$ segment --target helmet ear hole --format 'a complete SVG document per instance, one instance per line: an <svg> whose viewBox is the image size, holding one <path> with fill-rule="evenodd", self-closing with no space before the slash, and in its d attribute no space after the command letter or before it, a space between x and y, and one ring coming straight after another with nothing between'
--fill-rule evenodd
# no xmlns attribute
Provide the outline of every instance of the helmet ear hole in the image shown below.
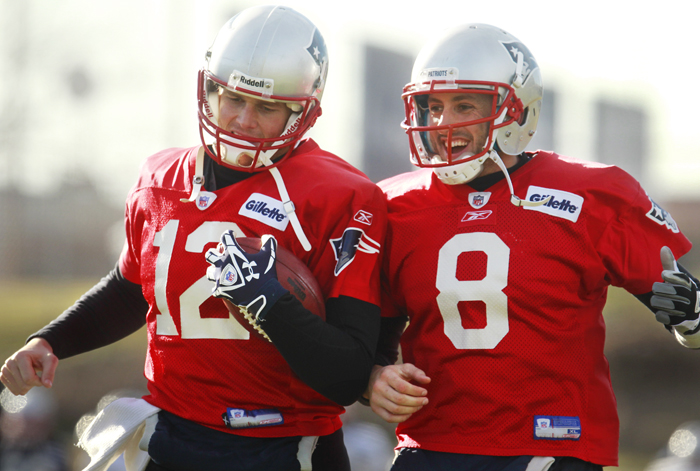
<svg viewBox="0 0 700 471"><path fill-rule="evenodd" d="M517 122L519 126L523 126L527 119L529 112L530 107L528 107L524 109L519 118Z"/></svg>

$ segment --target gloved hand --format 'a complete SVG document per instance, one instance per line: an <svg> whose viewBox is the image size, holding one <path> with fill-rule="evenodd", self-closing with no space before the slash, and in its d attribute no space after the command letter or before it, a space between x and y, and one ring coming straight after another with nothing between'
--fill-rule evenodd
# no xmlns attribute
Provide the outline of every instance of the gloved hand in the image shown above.
<svg viewBox="0 0 700 471"><path fill-rule="evenodd" d="M673 326L680 334L687 333L693 333L700 323L698 319L700 311L698 292L698 287L691 277L679 270L672 252L668 247L662 247L661 252L661 259L663 270L661 275L664 282L657 282L653 284L650 305L656 309L656 320L668 326Z"/></svg>
<svg viewBox="0 0 700 471"><path fill-rule="evenodd" d="M263 236L261 250L256 254L250 254L244 251L237 242L233 231L229 230L222 234L220 242L216 249L209 249L206 254L206 259L211 265L207 270L207 278L215 283L212 293L215 297L226 298L249 313L255 321L259 322L279 298L289 292L278 282L275 264L276 260L277 242L273 236L269 235Z"/></svg>

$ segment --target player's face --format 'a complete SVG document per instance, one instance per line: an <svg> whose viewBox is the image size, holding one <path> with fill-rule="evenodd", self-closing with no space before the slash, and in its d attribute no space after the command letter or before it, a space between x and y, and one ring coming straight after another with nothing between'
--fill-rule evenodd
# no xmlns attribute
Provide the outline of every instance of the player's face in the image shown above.
<svg viewBox="0 0 700 471"><path fill-rule="evenodd" d="M428 109L428 125L432 126L453 124L481 119L490 115L493 101L493 95L473 93L440 93L429 95L427 103ZM453 161L462 156L474 155L482 151L487 141L489 126L488 122L453 129L451 143L448 139L448 130L430 131L429 137L434 150L438 152L441 158L446 161L448 157L448 147L451 146L452 156Z"/></svg>
<svg viewBox="0 0 700 471"><path fill-rule="evenodd" d="M285 129L292 110L283 103L272 102L229 91L223 89L219 101L219 125L227 131L243 136L257 138L274 138L280 136ZM251 165L252 157L249 162L240 161L242 166Z"/></svg>

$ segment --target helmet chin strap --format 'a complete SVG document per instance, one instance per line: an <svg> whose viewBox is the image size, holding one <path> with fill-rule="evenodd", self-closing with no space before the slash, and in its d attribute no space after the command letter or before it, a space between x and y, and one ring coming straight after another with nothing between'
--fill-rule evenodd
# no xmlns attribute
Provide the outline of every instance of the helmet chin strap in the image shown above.
<svg viewBox="0 0 700 471"><path fill-rule="evenodd" d="M283 207L288 216L293 229L298 239L305 251L310 251L312 246L305 234L298 218L295 212L295 207L290 198L278 167L271 167L269 171L275 182L283 204ZM204 183L203 170L204 155L205 151L203 146L200 146L197 153L195 164L195 173L193 180L192 192L189 198L180 198L182 203L195 202L199 194Z"/></svg>
<svg viewBox="0 0 700 471"><path fill-rule="evenodd" d="M478 158L460 165L440 168L435 168L434 172L443 183L451 185L456 185L466 183L472 180L480 175L483 169L484 162L489 159L495 162L503 173L507 182L511 195L511 203L519 207L527 206L532 207L543 205L549 202L552 196L551 195L543 200L535 202L522 199L515 195L513 186L507 168L501 158L497 151L492 148L482 156Z"/></svg>
<svg viewBox="0 0 700 471"><path fill-rule="evenodd" d="M304 232L299 220L295 212L295 207L290 198L278 167L273 167L268 169L276 184L285 210L295 233L298 239L305 251L310 251L312 247Z"/></svg>
<svg viewBox="0 0 700 471"><path fill-rule="evenodd" d="M195 174L193 178L192 192L189 199L185 198L181 198L180 201L185 203L188 202L194 202L198 197L202 187L204 183L203 170L203 166L205 149L204 146L200 146L197 153L195 164Z"/></svg>
<svg viewBox="0 0 700 471"><path fill-rule="evenodd" d="M498 152L493 149L491 149L487 154L499 167L505 176L511 195L510 203L518 207L522 207L526 206L530 207L534 207L546 204L551 200L552 196L549 196L543 200L535 202L522 199L515 195L512 183L507 169Z"/></svg>

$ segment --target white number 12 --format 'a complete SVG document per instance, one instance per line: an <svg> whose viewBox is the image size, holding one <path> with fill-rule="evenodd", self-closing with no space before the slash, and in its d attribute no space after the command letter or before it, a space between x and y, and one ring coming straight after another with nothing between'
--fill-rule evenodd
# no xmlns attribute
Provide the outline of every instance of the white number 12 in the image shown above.
<svg viewBox="0 0 700 471"><path fill-rule="evenodd" d="M201 318L199 308L211 295L212 283L204 275L183 292L179 300L180 307L181 337L191 339L250 339L250 334L232 315L227 318ZM156 331L158 335L174 336L178 335L167 301L167 284L169 271L179 224L179 220L170 220L154 237L153 245L160 248L156 260L154 293L158 310ZM187 236L185 251L193 253L203 253L206 245L212 242L218 242L222 233L227 230L233 230L237 238L246 236L236 224L231 222L207 221Z"/></svg>

